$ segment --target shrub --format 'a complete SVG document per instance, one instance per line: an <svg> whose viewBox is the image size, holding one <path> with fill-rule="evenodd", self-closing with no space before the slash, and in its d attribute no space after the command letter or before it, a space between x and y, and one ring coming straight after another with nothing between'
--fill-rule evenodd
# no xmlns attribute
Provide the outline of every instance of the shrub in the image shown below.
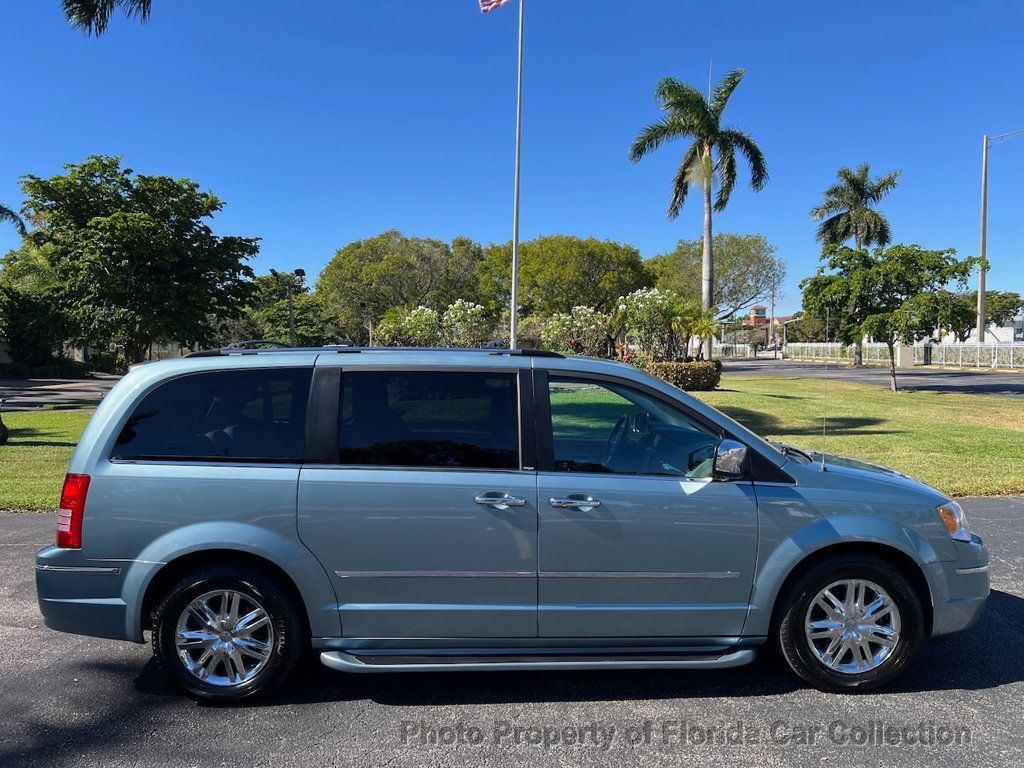
<svg viewBox="0 0 1024 768"><path fill-rule="evenodd" d="M674 362L649 362L646 367L647 372L681 389L688 391L709 391L714 389L719 385L721 374L721 365L718 360L712 361Z"/></svg>
<svg viewBox="0 0 1024 768"><path fill-rule="evenodd" d="M440 340L440 324L437 312L426 307L420 306L410 310L398 308L387 311L377 327L377 337L382 346L396 346L425 347L436 346Z"/></svg>
<svg viewBox="0 0 1024 768"><path fill-rule="evenodd" d="M541 332L542 342L546 348L563 353L593 356L599 356L605 353L609 319L607 315L587 306L575 306L570 313L556 313L550 317Z"/></svg>
<svg viewBox="0 0 1024 768"><path fill-rule="evenodd" d="M441 332L443 343L453 347L476 347L489 338L492 328L486 310L482 305L459 299L445 309L441 322Z"/></svg>

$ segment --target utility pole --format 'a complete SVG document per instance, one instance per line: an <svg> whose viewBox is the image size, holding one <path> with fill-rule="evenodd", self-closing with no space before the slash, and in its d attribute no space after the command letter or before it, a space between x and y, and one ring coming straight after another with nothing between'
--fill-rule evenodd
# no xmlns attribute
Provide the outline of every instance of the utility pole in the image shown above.
<svg viewBox="0 0 1024 768"><path fill-rule="evenodd" d="M519 265L520 261L519 246L520 199L522 118L524 17L525 11L525 0L519 1L518 35L517 95L516 106L515 155L513 209L512 274L510 305L510 335L509 348L517 349L519 285Z"/></svg>
<svg viewBox="0 0 1024 768"><path fill-rule="evenodd" d="M986 269L984 263L987 251L987 198L988 176L988 157L990 148L1016 137L1024 134L1024 129L1017 130L993 136L983 135L982 178L981 217L979 257L983 262L979 267L979 271L976 332L979 342L984 341L985 334L986 300Z"/></svg>
<svg viewBox="0 0 1024 768"><path fill-rule="evenodd" d="M305 270L298 268L290 275L286 275L284 283L287 293L287 297L289 317L289 342L291 347L297 347L297 339L295 323L294 302L294 292L296 285L296 278L302 280L305 276ZM282 275L272 268L269 273L280 283L282 283Z"/></svg>
<svg viewBox="0 0 1024 768"><path fill-rule="evenodd" d="M774 329L775 319L776 287L773 282L771 293L771 304L769 324L770 346L772 347L773 359L777 359L777 346L775 343L775 336Z"/></svg>
<svg viewBox="0 0 1024 768"><path fill-rule="evenodd" d="M977 326L976 330L978 342L984 341L985 332L986 302L986 270L984 261L986 257L987 239L987 199L989 138L986 133L983 138L981 213L979 256L982 262L979 266L977 307Z"/></svg>

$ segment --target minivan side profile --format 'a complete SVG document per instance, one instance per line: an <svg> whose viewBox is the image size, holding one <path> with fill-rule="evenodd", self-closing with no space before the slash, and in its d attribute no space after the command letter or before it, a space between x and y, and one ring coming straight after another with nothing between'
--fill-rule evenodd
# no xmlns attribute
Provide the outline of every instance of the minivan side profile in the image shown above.
<svg viewBox="0 0 1024 768"><path fill-rule="evenodd" d="M464 670L729 667L749 663L763 646L776 646L797 677L824 691L866 690L885 684L906 669L924 639L964 630L978 619L989 593L988 554L957 503L935 489L886 468L770 443L697 399L629 365L531 350L412 350L338 347L317 349L217 350L138 366L117 383L95 411L72 457L57 514L57 542L36 555L37 592L46 625L56 630L142 643L148 631L154 653L170 679L195 698L227 702L266 693L282 682L311 647L331 669L352 672Z"/></svg>

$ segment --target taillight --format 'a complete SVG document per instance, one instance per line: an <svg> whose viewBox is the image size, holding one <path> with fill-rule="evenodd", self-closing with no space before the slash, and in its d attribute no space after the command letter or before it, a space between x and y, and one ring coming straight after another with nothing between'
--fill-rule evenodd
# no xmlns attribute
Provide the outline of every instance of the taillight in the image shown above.
<svg viewBox="0 0 1024 768"><path fill-rule="evenodd" d="M67 473L65 478L57 514L56 547L81 549L82 537L82 526L83 516L90 479L90 475Z"/></svg>

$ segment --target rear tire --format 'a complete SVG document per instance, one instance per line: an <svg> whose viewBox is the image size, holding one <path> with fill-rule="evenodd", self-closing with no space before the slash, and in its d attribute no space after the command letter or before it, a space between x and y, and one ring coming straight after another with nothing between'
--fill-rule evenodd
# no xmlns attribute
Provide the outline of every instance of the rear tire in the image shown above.
<svg viewBox="0 0 1024 768"><path fill-rule="evenodd" d="M290 675L308 645L304 623L293 596L275 580L246 567L217 566L191 572L173 585L155 610L152 634L153 652L167 676L191 697L208 702L230 702L253 698L270 692Z"/></svg>
<svg viewBox="0 0 1024 768"><path fill-rule="evenodd" d="M919 598L909 580L888 562L872 556L845 555L813 566L799 578L784 598L775 635L781 654L791 669L799 678L820 690L832 692L863 692L885 685L903 672L919 649L923 637L924 617Z"/></svg>

